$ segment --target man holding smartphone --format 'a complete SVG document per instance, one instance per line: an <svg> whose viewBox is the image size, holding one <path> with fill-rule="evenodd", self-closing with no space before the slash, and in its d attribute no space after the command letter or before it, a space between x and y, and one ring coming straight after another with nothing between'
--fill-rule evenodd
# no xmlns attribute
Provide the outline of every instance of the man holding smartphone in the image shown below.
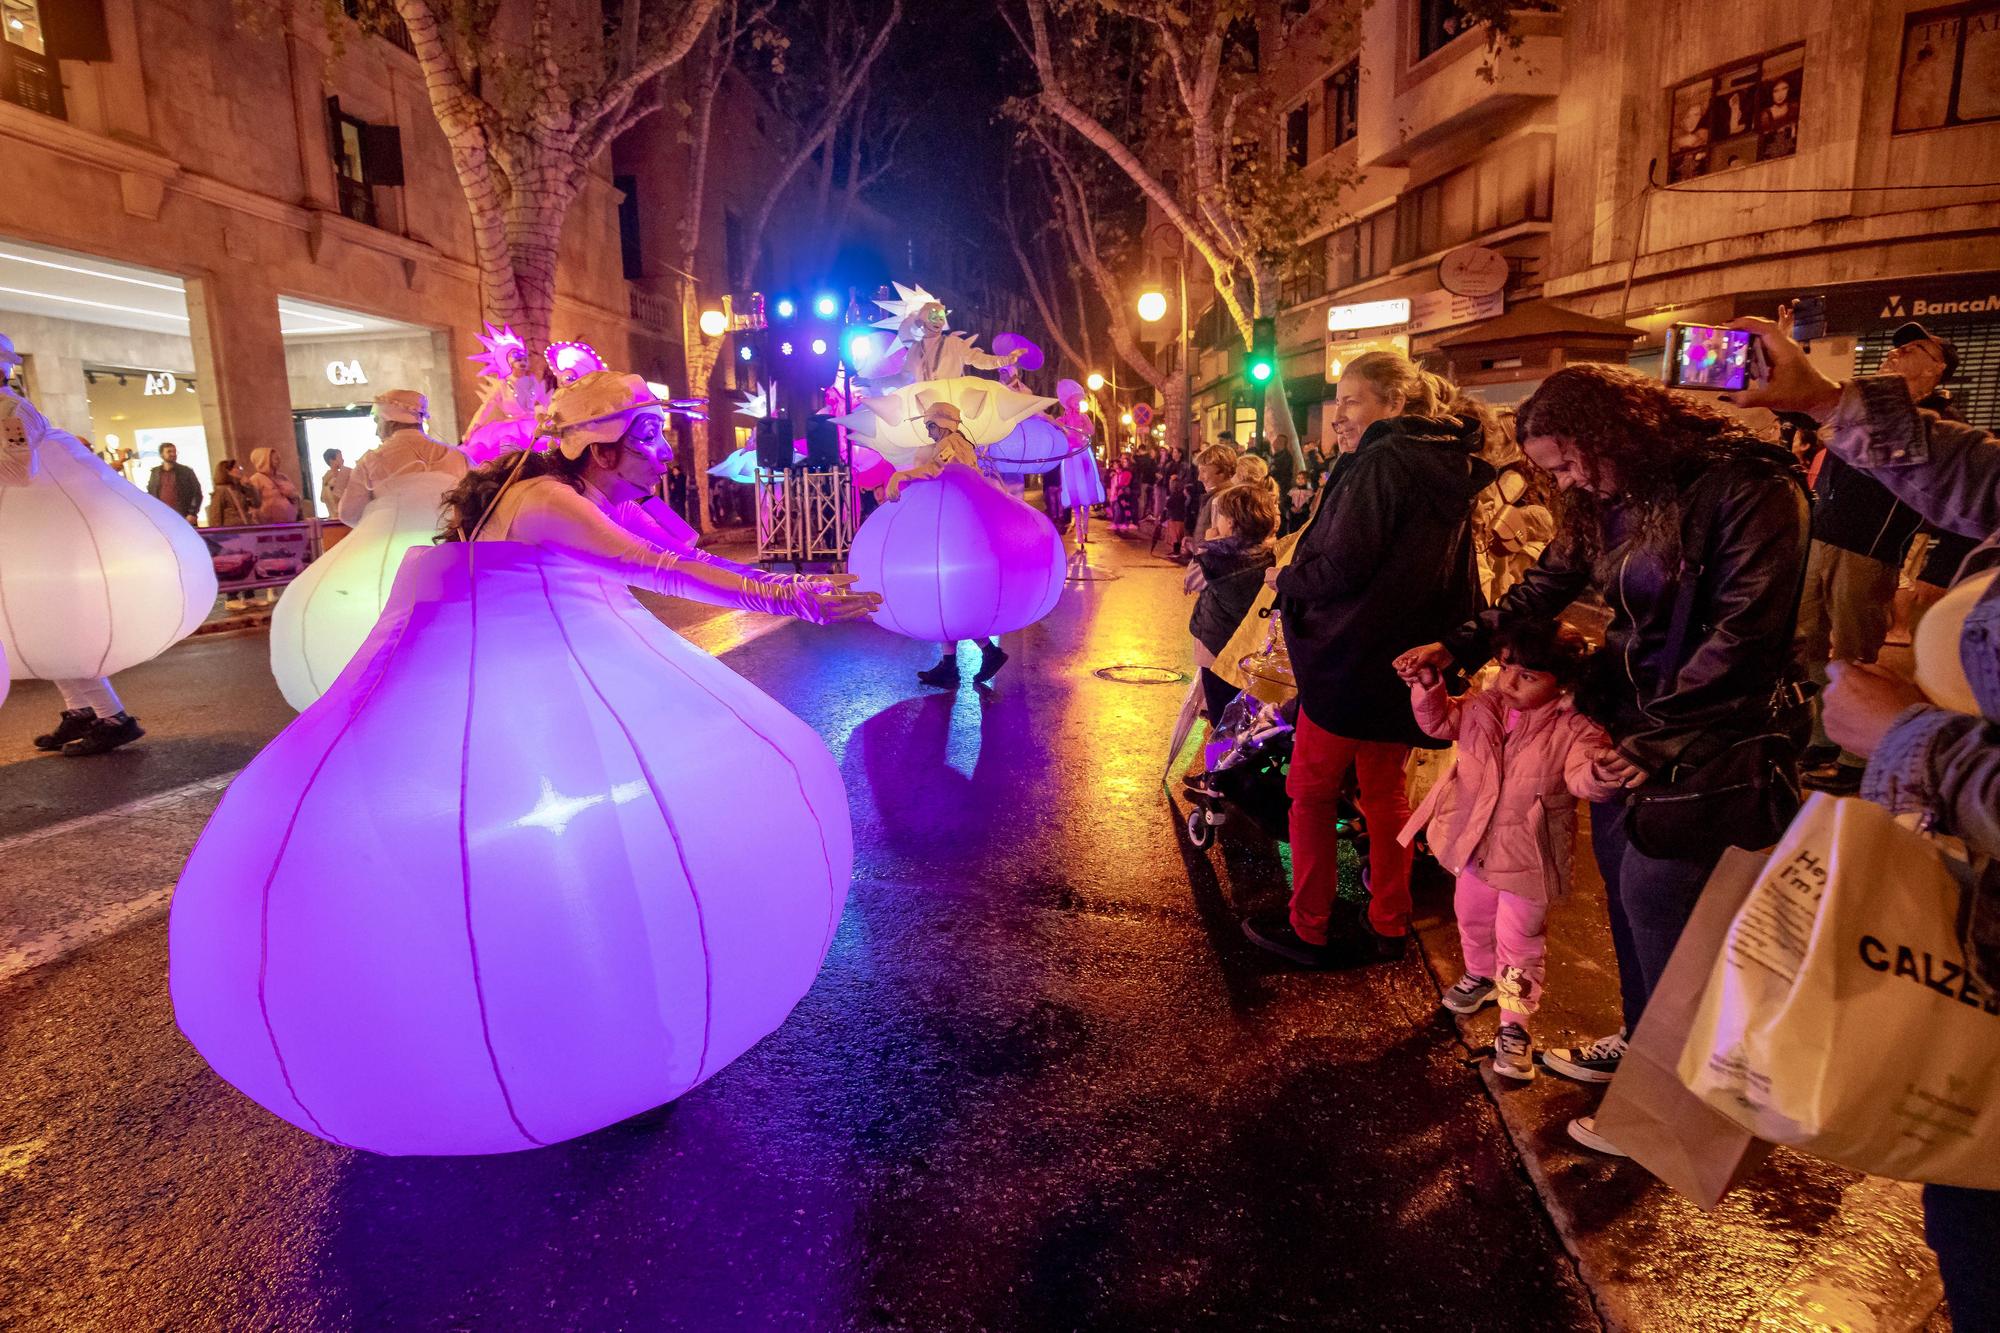
<svg viewBox="0 0 2000 1333"><path fill-rule="evenodd" d="M1901 567L1922 517L1872 477L1828 453L1816 470L1811 548L1797 631L1798 650L1809 673L1824 689L1830 662L1874 664L1886 639ZM1936 410L1950 402L1939 386L1955 367L1956 350L1914 321L1897 328L1881 369L1904 380L1916 404ZM1816 711L1815 735L1802 778L1807 787L1844 795L1859 790L1865 764L1860 756L1842 750L1827 737Z"/></svg>

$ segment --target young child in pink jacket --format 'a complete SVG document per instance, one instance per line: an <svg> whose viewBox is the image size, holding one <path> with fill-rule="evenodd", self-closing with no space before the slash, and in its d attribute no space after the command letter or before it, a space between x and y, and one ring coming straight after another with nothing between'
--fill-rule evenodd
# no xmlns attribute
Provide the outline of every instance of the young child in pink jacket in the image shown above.
<svg viewBox="0 0 2000 1333"><path fill-rule="evenodd" d="M1433 854L1457 876L1455 903L1466 973L1444 994L1443 1004L1456 1013L1470 1014L1497 997L1502 1017L1493 1063L1496 1074L1525 1081L1536 1077L1529 1023L1543 991L1546 913L1569 889L1578 800L1605 800L1619 785L1599 768L1612 749L1603 729L1576 711L1568 692L1578 677L1588 649L1578 634L1555 626L1534 626L1504 634L1498 639L1500 674L1490 687L1453 700L1432 668L1407 674L1415 717L1425 734L1458 743L1456 764L1433 789L1400 834L1405 845L1427 826Z"/></svg>

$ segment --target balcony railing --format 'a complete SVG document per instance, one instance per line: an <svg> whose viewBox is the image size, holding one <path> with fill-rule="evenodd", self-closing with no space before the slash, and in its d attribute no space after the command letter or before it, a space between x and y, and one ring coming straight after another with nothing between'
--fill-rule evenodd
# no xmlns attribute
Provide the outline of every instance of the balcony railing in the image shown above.
<svg viewBox="0 0 2000 1333"><path fill-rule="evenodd" d="M366 32L381 37L406 52L414 55L414 46L406 25L389 0L341 0L343 11Z"/></svg>
<svg viewBox="0 0 2000 1333"><path fill-rule="evenodd" d="M365 182L357 181L343 175L336 177L339 194L340 213L351 220L371 226L377 225L377 217L372 188Z"/></svg>
<svg viewBox="0 0 2000 1333"><path fill-rule="evenodd" d="M678 332L678 308L671 299L634 287L629 289L629 306L631 317L637 322L647 327L664 332Z"/></svg>

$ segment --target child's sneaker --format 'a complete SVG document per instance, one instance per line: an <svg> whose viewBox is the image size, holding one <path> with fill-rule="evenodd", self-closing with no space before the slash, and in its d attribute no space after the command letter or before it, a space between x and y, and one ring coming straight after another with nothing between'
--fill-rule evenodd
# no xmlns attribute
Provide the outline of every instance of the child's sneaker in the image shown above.
<svg viewBox="0 0 2000 1333"><path fill-rule="evenodd" d="M1502 1077L1522 1081L1533 1081L1536 1077L1531 1036L1521 1024L1506 1023L1501 1026L1496 1040L1492 1065L1494 1073Z"/></svg>
<svg viewBox="0 0 2000 1333"><path fill-rule="evenodd" d="M1609 1083L1615 1075L1627 1047L1627 1034L1621 1029L1618 1033L1599 1038L1584 1047L1552 1048L1544 1052L1543 1064L1557 1074L1584 1083Z"/></svg>
<svg viewBox="0 0 2000 1333"><path fill-rule="evenodd" d="M1496 989L1492 979L1467 973L1442 995L1441 1002L1445 1008L1462 1015L1471 1015L1491 1001Z"/></svg>

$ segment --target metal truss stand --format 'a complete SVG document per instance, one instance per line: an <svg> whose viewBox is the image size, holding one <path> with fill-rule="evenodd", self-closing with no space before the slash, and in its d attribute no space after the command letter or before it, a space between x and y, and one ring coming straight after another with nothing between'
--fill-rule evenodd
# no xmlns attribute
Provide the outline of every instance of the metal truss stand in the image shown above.
<svg viewBox="0 0 2000 1333"><path fill-rule="evenodd" d="M846 466L829 469L771 471L759 468L756 474L758 561L765 564L845 563L854 531L851 477Z"/></svg>

